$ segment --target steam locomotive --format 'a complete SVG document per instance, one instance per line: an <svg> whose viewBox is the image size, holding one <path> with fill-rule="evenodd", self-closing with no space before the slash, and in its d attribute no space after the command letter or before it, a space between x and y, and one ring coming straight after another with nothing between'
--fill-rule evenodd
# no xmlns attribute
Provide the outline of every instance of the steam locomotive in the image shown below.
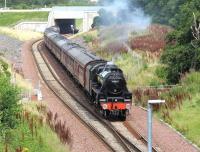
<svg viewBox="0 0 200 152"><path fill-rule="evenodd" d="M89 52L84 48L82 47L60 34L58 27L50 27L45 30L44 35L44 40L45 44L49 49L53 55L57 58L68 71L72 76L84 89L91 99L91 101L100 112L106 119L110 117L119 118L125 121L128 111L129 113L132 103L132 94L128 91L125 78L124 78L122 70L115 65L111 62L108 62L100 58Z"/></svg>

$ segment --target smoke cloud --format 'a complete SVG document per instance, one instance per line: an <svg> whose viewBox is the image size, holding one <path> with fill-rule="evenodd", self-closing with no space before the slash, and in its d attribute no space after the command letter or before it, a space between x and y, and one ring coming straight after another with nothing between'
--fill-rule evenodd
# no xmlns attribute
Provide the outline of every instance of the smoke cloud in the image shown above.
<svg viewBox="0 0 200 152"><path fill-rule="evenodd" d="M133 5L133 0L132 1L131 5L129 4L130 0L104 0L102 5L104 6L104 9L99 12L99 13L101 17L100 19L101 25L105 25L106 26L101 26L100 31L100 35L101 45L104 46L115 41L122 43L127 42L130 36L134 36L139 34L146 30L149 26L151 23L151 18L148 16L144 14L143 10L135 5Z"/></svg>
<svg viewBox="0 0 200 152"><path fill-rule="evenodd" d="M125 24L127 23L132 25L133 27L138 29L138 30L142 29L141 30L145 29L149 26L151 22L151 18L148 16L144 14L143 10L136 5L134 7L134 4L132 0L131 5L130 4L130 0L104 0L103 5L104 7L105 5L105 10L112 13L112 15L113 16L109 15L102 20L104 20L108 21L109 19L112 23L113 24ZM136 4L136 2L134 3Z"/></svg>

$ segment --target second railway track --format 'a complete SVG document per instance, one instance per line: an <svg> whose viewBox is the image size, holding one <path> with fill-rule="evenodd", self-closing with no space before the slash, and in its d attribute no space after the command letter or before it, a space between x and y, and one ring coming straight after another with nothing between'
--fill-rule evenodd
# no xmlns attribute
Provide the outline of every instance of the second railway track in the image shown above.
<svg viewBox="0 0 200 152"><path fill-rule="evenodd" d="M117 151L124 152L122 151L134 152L138 152L147 151L147 148L136 139L133 138L128 131L129 130L125 131L126 135L120 133L113 125L116 125L103 119L97 114L95 113L94 109L91 109L91 106L89 107L82 103L86 103L88 104L87 98L80 98L81 94L80 96L77 91L78 87L76 86L70 90L66 88L62 81L59 78L54 70L50 65L48 62L47 58L46 58L42 49L42 45L43 45L42 41L37 41L39 42L34 43L32 47L33 54L38 68L41 76L50 89L63 101L68 108L75 113L77 117L81 120L100 138L109 146L112 151ZM121 129L124 126L120 126L121 122L120 124L118 124ZM69 85L74 85L69 82L68 86Z"/></svg>

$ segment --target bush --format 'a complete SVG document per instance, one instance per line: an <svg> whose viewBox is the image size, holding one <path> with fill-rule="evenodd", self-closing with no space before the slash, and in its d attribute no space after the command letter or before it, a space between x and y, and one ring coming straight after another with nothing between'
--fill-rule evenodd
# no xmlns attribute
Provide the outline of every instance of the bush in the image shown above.
<svg viewBox="0 0 200 152"><path fill-rule="evenodd" d="M87 34L88 35L84 35L83 38L86 44L87 43L92 42L95 38L94 39L93 35Z"/></svg>
<svg viewBox="0 0 200 152"><path fill-rule="evenodd" d="M20 98L20 92L18 88L14 86L10 83L10 79L5 76L6 75L1 75L0 78L0 107L1 115L0 119L1 125L0 127L2 131L1 133L3 132L5 133L8 129L12 129L15 128L18 122L16 116L20 109L20 104L19 106L18 102Z"/></svg>
<svg viewBox="0 0 200 152"><path fill-rule="evenodd" d="M159 68L158 66L155 72L155 73L158 77L159 78L166 80L167 72L167 68L164 66L159 66Z"/></svg>
<svg viewBox="0 0 200 152"><path fill-rule="evenodd" d="M1 131L0 135L6 135L4 134L8 131L7 130L15 128L18 122L16 116L19 111L20 107L18 103L18 102L20 98L20 93L19 89L12 84L11 85L10 78L10 74L8 70L8 64L1 60L0 61L0 113L0 127Z"/></svg>
<svg viewBox="0 0 200 152"><path fill-rule="evenodd" d="M174 83L174 84L179 82L179 80L183 74L187 72L191 69L199 70L200 68L200 49L195 49L189 44L185 45L179 45L168 47L164 52L161 57L161 62L167 65L167 69L166 67L167 73L167 79L169 83Z"/></svg>

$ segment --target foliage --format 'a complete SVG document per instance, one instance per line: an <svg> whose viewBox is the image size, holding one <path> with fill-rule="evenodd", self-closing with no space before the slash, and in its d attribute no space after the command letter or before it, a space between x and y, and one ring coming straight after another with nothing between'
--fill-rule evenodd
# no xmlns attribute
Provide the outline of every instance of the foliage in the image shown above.
<svg viewBox="0 0 200 152"><path fill-rule="evenodd" d="M25 151L35 151L52 152L56 151L61 152L67 151L65 145L60 143L60 141L58 137L45 122L45 118L44 114L46 109L44 105L38 105L32 104L28 103L30 104L24 104L23 107L23 111L19 113L18 113L17 117L19 118L19 125L14 129L10 130L9 134L7 136L7 140L0 143L0 151L5 151L6 147L10 151L16 151L20 152Z"/></svg>
<svg viewBox="0 0 200 152"><path fill-rule="evenodd" d="M166 41L165 39L167 35L171 30L171 28L166 26L162 26L157 24L152 24L148 29L148 33L144 35L135 37L134 36L130 38L129 42L132 49L139 49L139 50L148 52L152 54L158 54L158 58L160 55L160 54L166 45Z"/></svg>
<svg viewBox="0 0 200 152"><path fill-rule="evenodd" d="M167 65L167 78L169 83L178 83L182 75L183 75L191 69L199 70L199 65L200 61L199 54L199 45L195 45L195 48L191 43L200 44L199 40L195 40L192 33L191 26L193 26L195 22L199 23L200 17L199 8L200 4L200 0L193 0L189 1L183 0L172 0L166 1L160 0L156 0L148 1L142 0L138 3L144 8L145 12L153 16L153 21L157 23L167 24L172 26L176 29L170 33L167 37L167 46L161 58L161 62ZM193 12L195 15L197 20L194 21Z"/></svg>
<svg viewBox="0 0 200 152"><path fill-rule="evenodd" d="M42 34L37 32L29 31L21 30L17 30L5 27L0 27L0 34L8 35L8 36L12 37L21 41L25 41L33 39L37 39L42 37Z"/></svg>
<svg viewBox="0 0 200 152"><path fill-rule="evenodd" d="M104 9L100 9L98 13L100 15L96 17L95 17L93 21L92 28L102 26L106 26L114 24L115 18L112 13Z"/></svg>
<svg viewBox="0 0 200 152"><path fill-rule="evenodd" d="M169 81L169 83L177 83L183 74L183 73L188 72L189 72L190 69L200 70L200 49L196 49L194 48L190 45L177 45L179 46L174 46L168 47L166 51L163 54L161 58L161 61L166 64L168 65L167 68L167 78Z"/></svg>
<svg viewBox="0 0 200 152"><path fill-rule="evenodd" d="M83 35L83 38L86 44L87 43L94 41L95 37L93 35L89 34L85 35Z"/></svg>
<svg viewBox="0 0 200 152"><path fill-rule="evenodd" d="M89 0L75 0L77 1L71 0L66 1L64 0L27 0L29 1L25 0L7 0L7 7L10 7L16 9L31 9L45 7L50 7L55 5L76 6L95 5L95 3L93 3ZM4 1L2 0L0 2L0 7L4 7Z"/></svg>
<svg viewBox="0 0 200 152"><path fill-rule="evenodd" d="M153 87L153 88L150 87L138 88L134 90L134 97L135 101L141 105L146 106L149 99L159 99L157 98L165 99L166 103L165 104L160 106L161 107L154 107L158 112L158 116L171 125L183 134L189 139L193 142L199 146L200 146L200 141L199 143L200 135L199 137L200 131L199 125L200 113L200 95L199 97L200 87L199 85L200 81L200 73L198 72L192 72L187 74L182 78L180 84L183 86L178 86L161 88L161 87L157 88Z"/></svg>
<svg viewBox="0 0 200 152"><path fill-rule="evenodd" d="M170 100L177 103L177 99L175 97L182 94L184 95L182 99L180 95L179 97L181 105L172 110L166 109L166 106L161 108L160 113L161 113L161 117L186 136L189 139L193 142L200 146L200 141L199 143L200 138L199 136L200 130L199 125L200 107L199 109L200 102L200 98L199 93L200 89L199 85L200 81L200 73L198 72L192 72L187 74L182 78L181 83L182 87L176 88L175 89L176 91L173 90L168 93L162 95L163 98L167 99L167 103ZM168 117L164 117L164 113L165 114L168 113ZM169 93L173 91L173 94Z"/></svg>
<svg viewBox="0 0 200 152"><path fill-rule="evenodd" d="M0 63L1 70L0 71L0 123L0 128L1 130L0 135L4 135L6 134L8 130L15 128L18 123L16 116L20 109L20 104L19 106L18 102L20 98L20 90L10 82L10 75L8 71L8 66L5 62L1 60Z"/></svg>
<svg viewBox="0 0 200 152"><path fill-rule="evenodd" d="M7 12L5 13L0 13L0 26L10 26L15 24L20 21L47 21L48 16L48 12L25 12L27 13L21 12L16 12L18 13L14 12L15 13L11 12Z"/></svg>

